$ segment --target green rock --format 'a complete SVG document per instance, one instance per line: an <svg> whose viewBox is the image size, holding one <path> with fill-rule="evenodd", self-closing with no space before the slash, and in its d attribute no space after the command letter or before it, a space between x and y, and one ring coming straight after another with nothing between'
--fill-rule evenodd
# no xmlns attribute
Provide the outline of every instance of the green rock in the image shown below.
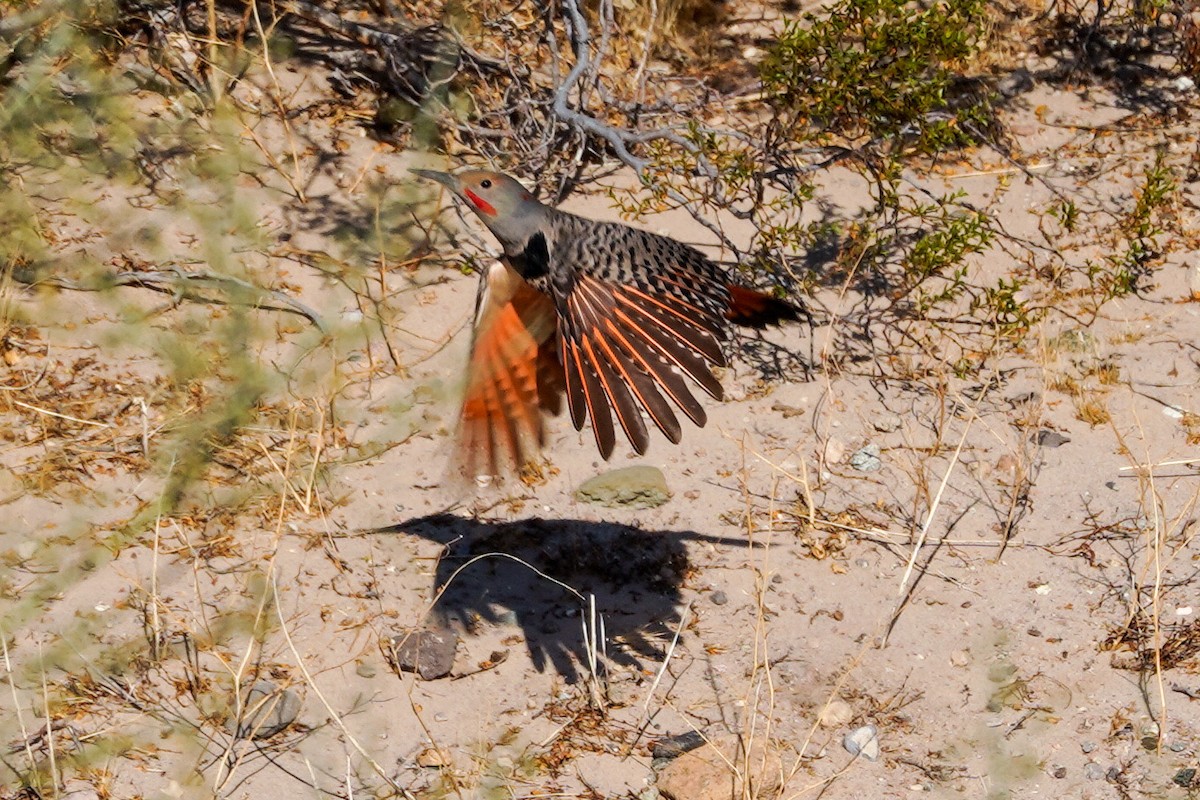
<svg viewBox="0 0 1200 800"><path fill-rule="evenodd" d="M648 466L633 466L609 471L585 481L576 491L575 496L580 501L613 508L647 509L663 505L672 497L662 471L657 468Z"/></svg>

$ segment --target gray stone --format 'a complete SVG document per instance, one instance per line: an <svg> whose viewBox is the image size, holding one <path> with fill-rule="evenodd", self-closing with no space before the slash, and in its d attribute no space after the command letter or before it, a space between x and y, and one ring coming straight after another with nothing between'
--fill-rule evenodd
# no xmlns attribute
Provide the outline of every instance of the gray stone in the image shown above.
<svg viewBox="0 0 1200 800"><path fill-rule="evenodd" d="M1029 437L1032 442L1038 445L1049 448L1056 448L1071 441L1070 438L1059 433L1048 429L1040 429Z"/></svg>
<svg viewBox="0 0 1200 800"><path fill-rule="evenodd" d="M612 508L646 509L663 505L672 497L662 471L657 468L643 465L612 470L585 481L576 491L575 496L580 501Z"/></svg>
<svg viewBox="0 0 1200 800"><path fill-rule="evenodd" d="M451 672L459 638L453 631L446 629L411 629L392 637L385 648L385 655L395 670L415 673L424 680L433 680L447 676Z"/></svg>
<svg viewBox="0 0 1200 800"><path fill-rule="evenodd" d="M652 757L656 759L672 759L701 746L705 743L704 737L698 731L688 731L683 733L658 739L651 746Z"/></svg>
<svg viewBox="0 0 1200 800"><path fill-rule="evenodd" d="M881 469L882 465L879 446L874 444L869 444L855 452L850 458L850 466L856 470L867 472L877 471Z"/></svg>
<svg viewBox="0 0 1200 800"><path fill-rule="evenodd" d="M302 706L299 696L291 690L282 688L272 681L264 679L253 683L242 697L242 705L240 719L235 708L225 723L226 730L239 738L267 739L281 732L294 722Z"/></svg>
<svg viewBox="0 0 1200 800"><path fill-rule="evenodd" d="M843 747L852 755L860 755L870 761L874 762L878 760L881 753L877 729L874 725L865 725L846 734L843 740Z"/></svg>

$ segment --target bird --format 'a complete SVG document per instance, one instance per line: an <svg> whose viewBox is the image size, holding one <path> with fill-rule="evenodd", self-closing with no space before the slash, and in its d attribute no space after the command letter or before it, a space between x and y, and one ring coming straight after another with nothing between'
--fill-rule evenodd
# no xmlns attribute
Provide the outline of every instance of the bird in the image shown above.
<svg viewBox="0 0 1200 800"><path fill-rule="evenodd" d="M515 178L502 173L474 169L452 173L413 168L414 174L439 184L479 217L501 246L504 254L480 276L465 393L458 424L456 463L464 478L479 480L506 475L537 459L545 442L544 417L560 413L563 395L576 431L590 418L597 449L606 462L618 441L613 418L637 455L645 454L650 438L646 418L672 443L679 444L683 433L677 410L699 428L706 424L706 411L693 394L689 381L715 400L722 400L722 386L711 368L728 365L723 347L733 324L757 328L799 319L804 310L772 295L737 284L728 271L688 244L621 223L592 220L543 204Z"/></svg>

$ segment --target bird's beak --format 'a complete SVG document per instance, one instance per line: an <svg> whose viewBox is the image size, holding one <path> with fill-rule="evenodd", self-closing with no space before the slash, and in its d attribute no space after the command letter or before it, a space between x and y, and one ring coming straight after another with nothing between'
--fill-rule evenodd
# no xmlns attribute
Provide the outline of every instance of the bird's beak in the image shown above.
<svg viewBox="0 0 1200 800"><path fill-rule="evenodd" d="M409 171L419 176L439 183L457 194L459 190L459 183L456 177L448 173L430 170L411 168Z"/></svg>

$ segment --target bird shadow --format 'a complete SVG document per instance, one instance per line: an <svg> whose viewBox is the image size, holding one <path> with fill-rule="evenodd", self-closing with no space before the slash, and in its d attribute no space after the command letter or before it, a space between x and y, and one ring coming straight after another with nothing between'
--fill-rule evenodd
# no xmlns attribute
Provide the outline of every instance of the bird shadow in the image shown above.
<svg viewBox="0 0 1200 800"><path fill-rule="evenodd" d="M510 522L488 522L443 513L403 521L380 531L415 535L445 547L435 570L435 617L471 634L484 625L516 624L521 628L530 658L539 673L551 667L570 684L578 681L590 654L583 630L593 597L597 619L602 619L607 660L613 664L640 669L644 660L661 661L680 618L681 586L692 569L687 553L687 541L748 547L748 541L687 531L651 531L616 523L534 518Z"/></svg>

